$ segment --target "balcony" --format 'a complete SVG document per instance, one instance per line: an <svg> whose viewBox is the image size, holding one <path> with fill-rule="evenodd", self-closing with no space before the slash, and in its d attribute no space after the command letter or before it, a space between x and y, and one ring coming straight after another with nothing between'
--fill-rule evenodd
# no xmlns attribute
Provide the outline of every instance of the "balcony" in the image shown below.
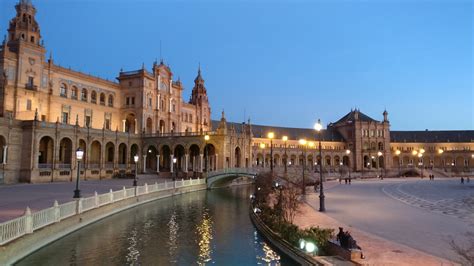
<svg viewBox="0 0 474 266"><path fill-rule="evenodd" d="M30 83L26 83L25 85L25 89L37 91L38 90L38 86L35 85Z"/></svg>

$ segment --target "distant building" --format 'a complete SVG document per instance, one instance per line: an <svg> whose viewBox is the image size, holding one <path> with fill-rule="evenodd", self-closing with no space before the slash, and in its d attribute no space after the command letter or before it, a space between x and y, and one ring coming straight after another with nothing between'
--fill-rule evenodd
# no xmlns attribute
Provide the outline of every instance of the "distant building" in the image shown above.
<svg viewBox="0 0 474 266"><path fill-rule="evenodd" d="M232 167L269 167L270 158L268 132L273 131L277 138L288 135L289 141L273 139L275 167L305 165L312 168L322 163L326 172L334 172L344 166L358 172L369 172L381 169L388 171L398 168L423 167L435 167L445 171L454 167L467 171L474 166L474 131L447 131L405 132L391 131L387 112L383 112L383 121L377 121L357 110L353 110L338 121L330 124L321 134L323 158L319 158L316 145L305 148L298 144L298 138L306 138L309 142L317 140L315 130L250 125L250 121L242 124L228 123L223 113L220 121L210 121L211 110L203 77L199 67L189 102L182 98L183 87L179 79L175 80L170 68L162 62L154 62L150 72L143 64L142 69L118 72L117 82L96 77L56 65L52 57L46 58L46 51L41 39L40 27L35 17L36 10L30 0L22 0L15 6L17 14L9 23L8 33L0 48L0 183L31 182L50 182L73 179L76 166L75 151L80 148L86 152L82 164L81 179L109 178L133 172L135 168L133 157L139 155L139 171L184 177L195 176L203 172ZM204 140L205 133L210 136L210 140ZM261 143L267 144L264 149L259 148Z"/></svg>

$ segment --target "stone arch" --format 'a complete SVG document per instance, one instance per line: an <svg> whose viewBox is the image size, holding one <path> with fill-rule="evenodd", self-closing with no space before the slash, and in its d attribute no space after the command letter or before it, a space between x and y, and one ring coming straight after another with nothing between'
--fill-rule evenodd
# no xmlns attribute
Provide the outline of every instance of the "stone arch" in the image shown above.
<svg viewBox="0 0 474 266"><path fill-rule="evenodd" d="M349 156L346 155L345 157L344 155L342 159L343 165L350 167L351 166L350 161L350 160Z"/></svg>
<svg viewBox="0 0 474 266"><path fill-rule="evenodd" d="M295 154L291 154L290 157L289 164L290 166L294 166L296 165L297 157Z"/></svg>
<svg viewBox="0 0 474 266"><path fill-rule="evenodd" d="M384 161L384 156L378 156L378 159L377 168L385 168Z"/></svg>
<svg viewBox="0 0 474 266"><path fill-rule="evenodd" d="M65 97L67 98L68 92L68 87L65 83L61 83L60 86L60 96Z"/></svg>
<svg viewBox="0 0 474 266"><path fill-rule="evenodd" d="M170 167L171 161L170 162L171 151L170 147L167 145L162 145L160 149L160 171L170 171Z"/></svg>
<svg viewBox="0 0 474 266"><path fill-rule="evenodd" d="M84 152L83 159L80 161L85 162L89 157L87 153L88 150L86 142L84 139L79 139L79 140L78 144L80 149Z"/></svg>
<svg viewBox="0 0 474 266"><path fill-rule="evenodd" d="M97 102L97 95L96 91L92 90L91 95L91 103L92 103L96 104Z"/></svg>
<svg viewBox="0 0 474 266"><path fill-rule="evenodd" d="M146 120L146 133L149 134L153 133L153 122L152 118L148 117Z"/></svg>
<svg viewBox="0 0 474 266"><path fill-rule="evenodd" d="M114 105L114 99L113 95L109 95L108 98L108 105L109 107L113 107Z"/></svg>
<svg viewBox="0 0 474 266"><path fill-rule="evenodd" d="M339 166L341 163L340 157L337 155L335 156L334 157L334 164L335 166Z"/></svg>
<svg viewBox="0 0 474 266"><path fill-rule="evenodd" d="M71 93L71 97L72 99L76 99L77 101L78 95L78 88L76 86L72 86Z"/></svg>
<svg viewBox="0 0 474 266"><path fill-rule="evenodd" d="M325 158L325 165L327 166L331 166L332 165L331 162L331 157L328 155L326 155Z"/></svg>
<svg viewBox="0 0 474 266"><path fill-rule="evenodd" d="M88 100L88 90L85 88L84 87L81 91L81 100L87 102Z"/></svg>
<svg viewBox="0 0 474 266"><path fill-rule="evenodd" d="M194 171L198 171L199 168L198 165L200 153L200 150L199 145L195 144L192 144L189 148L189 154L190 162L188 166L189 169L188 170Z"/></svg>
<svg viewBox="0 0 474 266"><path fill-rule="evenodd" d="M185 156L185 149L183 145L179 144L174 147L173 157L176 158L176 163L174 167L173 167L175 171L179 172L184 170Z"/></svg>
<svg viewBox="0 0 474 266"><path fill-rule="evenodd" d="M61 139L60 143L59 152L59 159L58 163L60 164L60 168L70 168L72 161L73 152L72 147L72 142L70 138L65 137Z"/></svg>
<svg viewBox="0 0 474 266"><path fill-rule="evenodd" d="M154 145L149 145L146 151L147 156L146 158L146 162L147 170L154 171L158 170L157 169L157 161L156 156L158 155L158 151Z"/></svg>
<svg viewBox="0 0 474 266"><path fill-rule="evenodd" d="M262 153L258 153L256 158L256 162L257 166L263 166L263 163L264 157Z"/></svg>
<svg viewBox="0 0 474 266"><path fill-rule="evenodd" d="M445 158L445 162L446 166L450 166L449 167L454 165L454 166L456 165L455 162L451 156L446 156Z"/></svg>
<svg viewBox="0 0 474 266"><path fill-rule="evenodd" d="M102 146L100 142L96 140L91 143L89 165L92 168L99 168L100 166L101 157L102 151Z"/></svg>
<svg viewBox="0 0 474 266"><path fill-rule="evenodd" d="M125 143L121 143L120 145L119 143L118 154L118 163L124 165L128 164L127 163L127 145Z"/></svg>
<svg viewBox="0 0 474 266"><path fill-rule="evenodd" d="M111 164L115 163L114 162L115 146L113 142L108 142L105 147L105 162Z"/></svg>
<svg viewBox="0 0 474 266"><path fill-rule="evenodd" d="M125 132L131 133L135 133L136 131L136 126L137 128L136 121L136 117L134 113L128 113L125 119Z"/></svg>
<svg viewBox="0 0 474 266"><path fill-rule="evenodd" d="M139 152L139 148L137 144L132 144L130 148L130 157L129 161L135 163L134 160L134 156L137 155L139 156L139 161L141 160Z"/></svg>
<svg viewBox="0 0 474 266"><path fill-rule="evenodd" d="M234 167L239 167L243 166L241 164L241 156L242 156L240 147L236 147L234 151Z"/></svg>
<svg viewBox="0 0 474 266"><path fill-rule="evenodd" d="M370 163L369 156L365 155L363 158L363 165L364 163L363 167L365 168L369 168L370 167Z"/></svg>
<svg viewBox="0 0 474 266"><path fill-rule="evenodd" d="M6 140L4 136L0 135L0 163L5 165L7 157L7 152L5 152L5 149L7 149L7 145Z"/></svg>
<svg viewBox="0 0 474 266"><path fill-rule="evenodd" d="M105 105L106 103L106 98L105 93L100 93L99 100L99 102L101 105Z"/></svg>
<svg viewBox="0 0 474 266"><path fill-rule="evenodd" d="M465 166L464 163L464 157L460 156L457 156L455 160L455 165L460 168Z"/></svg>
<svg viewBox="0 0 474 266"><path fill-rule="evenodd" d="M369 148L369 143L366 141L364 141L363 146L363 150L368 150Z"/></svg>
<svg viewBox="0 0 474 266"><path fill-rule="evenodd" d="M54 144L54 142L52 138L48 136L45 136L40 139L39 146L39 153L38 164L41 166L42 165L47 166L45 165L49 165L50 168L53 162Z"/></svg>
<svg viewBox="0 0 474 266"><path fill-rule="evenodd" d="M214 145L210 143L208 143L204 148L204 167L205 171L211 171L209 170L213 169L214 165L213 159L215 158L216 153L216 149Z"/></svg>

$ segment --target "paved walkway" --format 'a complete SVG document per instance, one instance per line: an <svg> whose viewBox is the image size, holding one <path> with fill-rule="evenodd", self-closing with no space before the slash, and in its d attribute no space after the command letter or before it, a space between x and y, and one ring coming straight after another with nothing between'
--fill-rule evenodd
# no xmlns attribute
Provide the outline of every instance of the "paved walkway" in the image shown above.
<svg viewBox="0 0 474 266"><path fill-rule="evenodd" d="M73 192L75 188L75 182L55 182L53 183L27 184L0 185L0 223L23 215L27 206L34 212L52 206L56 199L59 204L73 200ZM99 194L108 192L110 189L115 190L132 187L133 183L133 179L108 179L104 180L100 180L80 181L81 197L88 197L94 195L95 190ZM145 183L152 184L156 182L161 183L166 181L171 181L171 179L159 178L154 175L139 175L138 180L138 185L144 185Z"/></svg>
<svg viewBox="0 0 474 266"><path fill-rule="evenodd" d="M361 247L366 259L359 259L358 262L364 265L455 265L454 263L428 254L398 243L392 242L374 235L349 226L334 219L320 212L316 211L319 207L319 201L315 200L318 195L314 193L307 194L307 203L302 205L302 211L295 219L295 224L303 228L314 226L319 226L325 228L331 228L338 232L338 227L342 227L346 230L350 231L352 236L357 240L357 242Z"/></svg>

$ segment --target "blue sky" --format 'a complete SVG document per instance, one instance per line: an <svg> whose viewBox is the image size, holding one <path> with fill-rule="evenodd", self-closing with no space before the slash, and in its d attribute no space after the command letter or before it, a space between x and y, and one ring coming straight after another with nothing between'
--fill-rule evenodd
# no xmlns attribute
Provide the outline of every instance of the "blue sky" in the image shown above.
<svg viewBox="0 0 474 266"><path fill-rule="evenodd" d="M180 76L185 86L184 98L188 100L200 61L215 120L224 108L228 120L240 122L250 115L251 123L297 127L311 127L319 117L325 123L334 122L355 107L373 118L381 120L383 109L388 109L392 130L474 129L473 58L474 31L473 27L474 1L443 0L433 1L382 0L374 1L153 1L32 0L38 10L37 16L48 53L52 51L56 63L106 78L115 79L120 69L131 70L140 68L143 62L149 70L155 58L160 58L160 40L162 44L162 57L171 68L176 78ZM14 0L0 0L0 32L5 35L9 19L14 16Z"/></svg>

